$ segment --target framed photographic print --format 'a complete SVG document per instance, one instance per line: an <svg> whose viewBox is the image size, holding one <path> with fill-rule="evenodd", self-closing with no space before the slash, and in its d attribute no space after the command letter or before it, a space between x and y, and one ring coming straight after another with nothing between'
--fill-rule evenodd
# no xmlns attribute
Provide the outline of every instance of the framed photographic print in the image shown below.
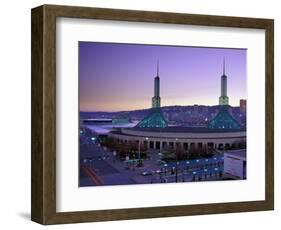
<svg viewBox="0 0 281 230"><path fill-rule="evenodd" d="M274 96L273 66L274 62L273 19L248 18L123 10L51 5L43 5L32 10L32 211L31 219L42 224L51 224L132 219L235 212L269 210L274 208Z"/></svg>

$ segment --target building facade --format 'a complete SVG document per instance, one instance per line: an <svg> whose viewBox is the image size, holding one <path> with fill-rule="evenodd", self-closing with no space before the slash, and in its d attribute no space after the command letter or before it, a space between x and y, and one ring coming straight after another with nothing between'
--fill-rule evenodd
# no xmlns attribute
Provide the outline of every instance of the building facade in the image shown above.
<svg viewBox="0 0 281 230"><path fill-rule="evenodd" d="M242 113L246 113L247 107L247 101L244 99L240 99L240 112Z"/></svg>
<svg viewBox="0 0 281 230"><path fill-rule="evenodd" d="M224 173L226 178L241 179L246 179L246 150L244 149L241 150L225 152L224 155Z"/></svg>
<svg viewBox="0 0 281 230"><path fill-rule="evenodd" d="M133 143L144 146L149 149L161 150L169 148L170 149L175 149L180 148L184 150L216 149L223 149L236 147L242 143L246 144L246 130L242 129L237 121L233 118L229 112L227 89L227 77L225 74L225 60L223 63L223 74L221 77L221 95L219 99L220 105L220 109L217 115L209 123L206 127L193 127L173 126L169 126L162 113L160 106L160 89L159 66L157 62L157 75L154 80L154 96L152 99L152 105L151 112L134 127L132 128L126 128L116 129L110 132L108 136L120 143ZM198 112L198 106L194 106L195 112Z"/></svg>
<svg viewBox="0 0 281 230"><path fill-rule="evenodd" d="M109 133L110 137L115 139L119 143L140 143L145 147L149 149L161 150L169 148L174 149L178 147L185 150L210 149L224 149L234 147L238 147L242 143L246 143L246 131L239 130L239 131L234 130L225 132L223 132L220 130L212 130L204 128L188 128L172 127L168 127L163 129L155 129L124 128L122 129L113 131Z"/></svg>

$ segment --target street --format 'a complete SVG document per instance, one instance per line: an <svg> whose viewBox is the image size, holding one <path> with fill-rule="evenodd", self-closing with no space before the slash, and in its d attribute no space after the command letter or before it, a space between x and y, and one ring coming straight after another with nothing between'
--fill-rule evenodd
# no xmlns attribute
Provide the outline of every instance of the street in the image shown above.
<svg viewBox="0 0 281 230"><path fill-rule="evenodd" d="M123 161L119 159L113 151L109 151L106 147L101 145L96 137L92 137L85 133L84 136L80 141L80 177L79 186L86 186L114 185L135 184L163 183L180 182L222 180L223 168L223 156L220 154L215 155L211 158L205 158L186 161L166 162L161 161L160 154L157 152L149 151L149 158L143 160L143 167L137 167L137 160L129 159Z"/></svg>

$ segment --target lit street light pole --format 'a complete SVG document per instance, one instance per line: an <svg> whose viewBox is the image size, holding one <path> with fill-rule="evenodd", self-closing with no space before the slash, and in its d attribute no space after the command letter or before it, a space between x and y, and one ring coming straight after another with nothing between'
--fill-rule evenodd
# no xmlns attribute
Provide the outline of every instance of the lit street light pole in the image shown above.
<svg viewBox="0 0 281 230"><path fill-rule="evenodd" d="M140 151L141 145L141 141L139 141L138 146L138 158L140 161Z"/></svg>
<svg viewBox="0 0 281 230"><path fill-rule="evenodd" d="M176 168L175 172L176 170L175 175L175 182L178 182L178 166L179 162L177 160L176 164Z"/></svg>
<svg viewBox="0 0 281 230"><path fill-rule="evenodd" d="M178 166L179 164L178 159L177 144L178 138L174 139L176 140L175 145L174 149L175 148L176 163L176 167L175 178L175 182L178 182Z"/></svg>
<svg viewBox="0 0 281 230"><path fill-rule="evenodd" d="M141 146L141 140L139 140L138 147L138 163L140 166L141 160L140 152ZM145 139L147 142L148 138L148 137L146 137Z"/></svg>

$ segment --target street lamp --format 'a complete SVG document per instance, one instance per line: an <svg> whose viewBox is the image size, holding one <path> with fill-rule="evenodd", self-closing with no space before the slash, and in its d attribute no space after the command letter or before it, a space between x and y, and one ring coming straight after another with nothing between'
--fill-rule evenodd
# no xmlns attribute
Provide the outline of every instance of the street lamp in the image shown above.
<svg viewBox="0 0 281 230"><path fill-rule="evenodd" d="M195 181L196 179L196 173L197 175L196 171L193 171L192 174L193 174L192 179L192 181Z"/></svg>
<svg viewBox="0 0 281 230"><path fill-rule="evenodd" d="M186 161L186 172L188 173L189 168L190 164L190 162L188 161Z"/></svg>
<svg viewBox="0 0 281 230"><path fill-rule="evenodd" d="M139 163L140 165L141 156L140 155L141 141L142 140L139 140L138 147L138 157ZM149 138L147 137L145 138L146 142Z"/></svg>
<svg viewBox="0 0 281 230"><path fill-rule="evenodd" d="M204 169L204 174L205 172L204 176L206 180L207 179L207 175L208 169Z"/></svg>
<svg viewBox="0 0 281 230"><path fill-rule="evenodd" d="M112 154L113 154L113 160L115 163L116 159L117 151L116 153L115 149Z"/></svg>
<svg viewBox="0 0 281 230"><path fill-rule="evenodd" d="M176 140L174 148L175 148L174 151L175 151L176 159L176 174L175 172L176 179L175 177L177 183L178 181L178 167L179 163L178 158L178 153L177 144L178 138L174 139Z"/></svg>
<svg viewBox="0 0 281 230"><path fill-rule="evenodd" d="M176 164L176 168L175 177L176 182L178 182L178 168L179 162L177 160Z"/></svg>
<svg viewBox="0 0 281 230"><path fill-rule="evenodd" d="M140 151L141 145L141 141L139 139L138 148L138 158L140 161Z"/></svg>

